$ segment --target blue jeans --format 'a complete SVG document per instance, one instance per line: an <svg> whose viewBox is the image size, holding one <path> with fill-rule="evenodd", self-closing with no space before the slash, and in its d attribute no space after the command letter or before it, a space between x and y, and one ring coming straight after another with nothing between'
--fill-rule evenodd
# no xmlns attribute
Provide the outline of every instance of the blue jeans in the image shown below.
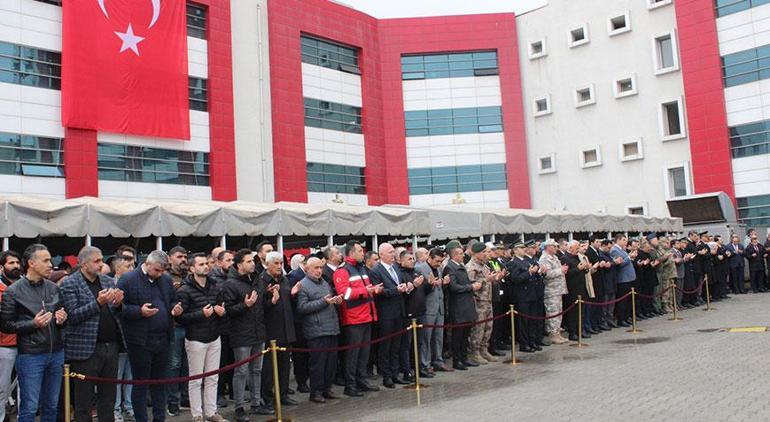
<svg viewBox="0 0 770 422"><path fill-rule="evenodd" d="M123 409L128 413L133 413L133 409L131 397L133 387L130 383L123 385L118 385L116 390L115 413L120 413ZM123 380L132 380L132 375L131 366L128 360L128 353L120 353L119 357L117 378Z"/></svg>
<svg viewBox="0 0 770 422"><path fill-rule="evenodd" d="M20 392L20 397L18 417L18 422L34 422L39 406L41 411L40 422L54 422L57 417L57 410L63 374L64 356L64 351L60 350L53 353L25 354L19 354L16 363Z"/></svg>
<svg viewBox="0 0 770 422"><path fill-rule="evenodd" d="M188 375L188 369L187 358L185 348L185 328L181 326L174 327L174 338L172 341L170 352L169 377L184 377ZM168 386L168 394L167 403L169 407L179 407L182 401L188 401L188 390L186 382L181 384L172 384Z"/></svg>

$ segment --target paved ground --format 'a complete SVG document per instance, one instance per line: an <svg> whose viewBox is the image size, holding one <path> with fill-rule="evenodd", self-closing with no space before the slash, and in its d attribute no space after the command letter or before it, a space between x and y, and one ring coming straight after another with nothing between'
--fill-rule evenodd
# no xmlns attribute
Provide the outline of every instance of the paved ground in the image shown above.
<svg viewBox="0 0 770 422"><path fill-rule="evenodd" d="M589 347L581 349L566 346L552 346L537 354L518 355L523 363L514 367L500 363L488 365L461 373L444 374L425 382L431 386L422 391L420 407L414 391L400 389L372 393L361 399L347 398L321 405L308 402L305 395L294 396L303 402L283 414L297 421L484 421L549 421L553 420L638 421L662 420L735 421L770 420L770 404L767 393L769 367L770 333L729 333L716 329L732 327L770 326L770 294L741 295L714 305L717 310L711 312L695 309L682 312L683 321L673 322L661 317L639 323L644 333L631 334L617 329L588 340ZM232 417L232 406L221 412L227 417ZM190 420L188 412L173 420ZM268 419L252 417L252 421Z"/></svg>

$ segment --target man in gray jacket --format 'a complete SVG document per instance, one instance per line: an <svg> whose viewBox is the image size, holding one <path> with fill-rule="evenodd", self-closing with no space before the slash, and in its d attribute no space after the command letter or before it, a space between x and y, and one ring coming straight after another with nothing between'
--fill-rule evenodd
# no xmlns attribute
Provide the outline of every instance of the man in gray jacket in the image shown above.
<svg viewBox="0 0 770 422"><path fill-rule="evenodd" d="M444 251L437 248L429 250L420 247L416 252L417 262L414 269L422 275L431 288L426 296L426 311L418 323L426 325L443 325L445 312L444 305L444 286L448 284L449 278L444 279L440 277L439 269L445 257ZM431 328L425 327L419 331L419 347L421 376L425 373L432 375L435 371L452 373L453 369L445 365L443 358L443 345L444 337L442 328Z"/></svg>
<svg viewBox="0 0 770 422"><path fill-rule="evenodd" d="M337 338L340 332L339 321L336 308L343 300L343 295L333 296L331 286L322 278L323 264L320 259L314 257L309 259L305 265L306 276L300 281L301 285L297 299L297 312L302 315L302 330L309 349L322 349L337 347ZM327 399L335 399L340 398L330 390L336 374L337 352L318 351L310 354L310 400L317 403L325 403Z"/></svg>

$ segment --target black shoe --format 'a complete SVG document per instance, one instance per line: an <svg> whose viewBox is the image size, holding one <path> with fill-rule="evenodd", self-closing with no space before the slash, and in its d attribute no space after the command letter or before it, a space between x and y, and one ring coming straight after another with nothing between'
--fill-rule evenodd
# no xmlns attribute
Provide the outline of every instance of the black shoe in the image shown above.
<svg viewBox="0 0 770 422"><path fill-rule="evenodd" d="M392 380L395 384L406 385L412 384L410 383L412 382L405 380L407 379L402 379L398 377L394 377Z"/></svg>
<svg viewBox="0 0 770 422"><path fill-rule="evenodd" d="M419 371L420 377L427 378L434 378L435 376L435 374L427 372L427 371L422 369Z"/></svg>
<svg viewBox="0 0 770 422"><path fill-rule="evenodd" d="M500 357L500 356L504 356L507 354L503 353L502 353L497 350L493 348L490 348L488 351L490 355ZM499 349L505 350L501 345L501 348Z"/></svg>
<svg viewBox="0 0 770 422"><path fill-rule="evenodd" d="M287 394L288 394L292 395L296 393L292 388L288 388L287 390Z"/></svg>
<svg viewBox="0 0 770 422"><path fill-rule="evenodd" d="M183 399L180 402L180 409L189 409L190 407L190 405L189 400Z"/></svg>
<svg viewBox="0 0 770 422"><path fill-rule="evenodd" d="M175 417L179 415L180 414L180 410L179 407L175 406L168 406L167 411L167 415L171 417Z"/></svg>
<svg viewBox="0 0 770 422"><path fill-rule="evenodd" d="M301 393L310 393L310 389L307 384L308 383L299 383L297 387L297 391Z"/></svg>
<svg viewBox="0 0 770 422"><path fill-rule="evenodd" d="M249 414L256 415L271 415L275 413L273 406L269 405L264 405L262 406L252 406L249 412Z"/></svg>
<svg viewBox="0 0 770 422"><path fill-rule="evenodd" d="M616 324L619 327L628 327L631 325L624 321L620 321L620 322Z"/></svg>
<svg viewBox="0 0 770 422"><path fill-rule="evenodd" d="M322 394L324 398L328 399L333 400L341 399L341 396L338 395L331 390L328 390Z"/></svg>
<svg viewBox="0 0 770 422"><path fill-rule="evenodd" d="M403 376L403 380L408 382L411 383L415 382L415 375L410 372L408 373L404 373Z"/></svg>
<svg viewBox="0 0 770 422"><path fill-rule="evenodd" d="M360 380L358 383L358 388L359 390L364 392L369 391L373 392L380 391L379 387L373 385L367 381L365 380Z"/></svg>
<svg viewBox="0 0 770 422"><path fill-rule="evenodd" d="M395 385L392 379L388 378L385 378L383 381L383 386L386 388L390 389L394 389L395 387Z"/></svg>
<svg viewBox="0 0 770 422"><path fill-rule="evenodd" d="M461 363L457 363L453 364L452 368L456 370L466 371L468 368L464 365Z"/></svg>
<svg viewBox="0 0 770 422"><path fill-rule="evenodd" d="M542 348L543 347L547 347L551 345L544 342L541 340L540 340L536 342L536 345Z"/></svg>
<svg viewBox="0 0 770 422"><path fill-rule="evenodd" d="M578 335L576 334L569 334L568 339L571 341L578 341Z"/></svg>
<svg viewBox="0 0 770 422"><path fill-rule="evenodd" d="M611 331L612 329L612 327L606 323L603 324L599 326L599 328L602 331Z"/></svg>
<svg viewBox="0 0 770 422"><path fill-rule="evenodd" d="M477 367L480 365L477 363L466 360L462 362L463 365L467 367Z"/></svg>
<svg viewBox="0 0 770 422"><path fill-rule="evenodd" d="M286 406L294 406L300 404L297 401L287 396L288 397L285 397L281 398L281 405Z"/></svg>
<svg viewBox="0 0 770 422"><path fill-rule="evenodd" d="M217 407L220 408L227 408L228 406L228 402L225 396L219 396L217 399Z"/></svg>
<svg viewBox="0 0 770 422"><path fill-rule="evenodd" d="M363 397L363 393L361 393L358 389L354 388L345 388L344 393L346 395L352 397Z"/></svg>
<svg viewBox="0 0 770 422"><path fill-rule="evenodd" d="M250 422L250 420L246 414L246 413L243 408L236 408L235 415L235 421L238 422Z"/></svg>
<svg viewBox="0 0 770 422"><path fill-rule="evenodd" d="M543 349L539 344L535 343L533 344L531 344L530 347L536 351L542 351Z"/></svg>
<svg viewBox="0 0 770 422"><path fill-rule="evenodd" d="M619 328L619 324L614 321L608 321L607 324L610 328Z"/></svg>
<svg viewBox="0 0 770 422"><path fill-rule="evenodd" d="M582 338L586 339L587 338L592 338L592 335L586 332L583 332L582 334Z"/></svg>
<svg viewBox="0 0 770 422"><path fill-rule="evenodd" d="M312 394L311 394L309 399L311 402L320 403L326 403L326 399L323 396L323 395L316 393Z"/></svg>
<svg viewBox="0 0 770 422"><path fill-rule="evenodd" d="M520 346L519 351L523 353L534 353L535 351L536 350L528 346Z"/></svg>

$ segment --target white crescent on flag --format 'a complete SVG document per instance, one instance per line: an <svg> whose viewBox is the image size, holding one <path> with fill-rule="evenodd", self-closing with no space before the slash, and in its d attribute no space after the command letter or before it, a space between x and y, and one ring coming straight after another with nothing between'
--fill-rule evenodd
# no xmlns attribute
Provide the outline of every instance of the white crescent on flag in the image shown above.
<svg viewBox="0 0 770 422"><path fill-rule="evenodd" d="M152 17L148 29L153 27L157 21L159 17L160 13L160 0L151 0L153 11ZM97 0L99 6L104 15L109 19L109 16L105 4L105 0Z"/></svg>

